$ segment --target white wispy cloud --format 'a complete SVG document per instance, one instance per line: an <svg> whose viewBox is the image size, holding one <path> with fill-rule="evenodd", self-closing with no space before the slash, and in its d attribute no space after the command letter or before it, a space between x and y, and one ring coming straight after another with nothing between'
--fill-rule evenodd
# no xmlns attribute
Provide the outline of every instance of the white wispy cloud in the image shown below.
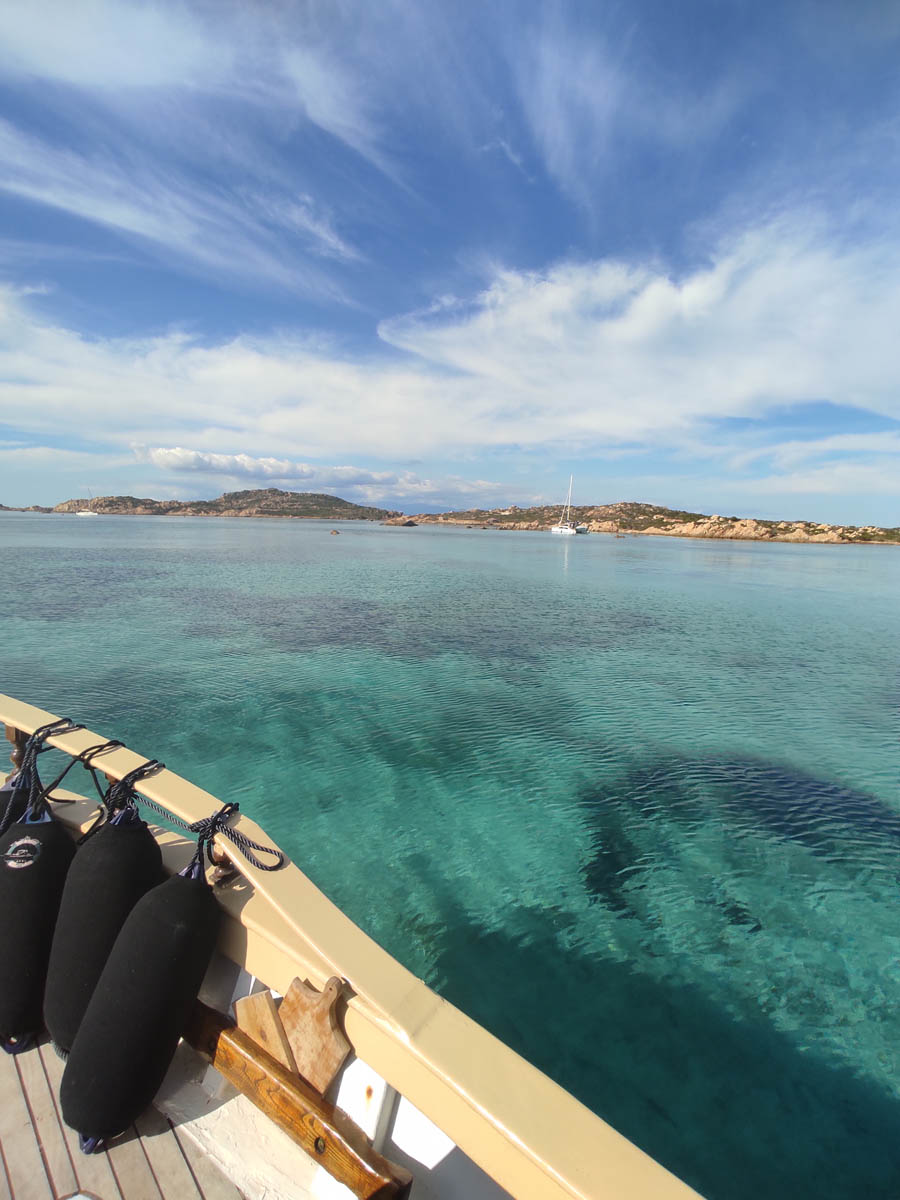
<svg viewBox="0 0 900 1200"><path fill-rule="evenodd" d="M460 15L398 3L264 6L175 4L161 1L87 0L86 6L38 0L26 6L0 6L0 69L53 111L54 122L6 123L0 133L0 151L6 164L0 186L20 197L61 210L137 242L145 254L164 257L165 266L294 290L328 301L346 301L353 292L337 268L370 257L352 233L362 213L365 229L391 227L395 184L411 193L418 182L411 134L448 144L467 162L487 146L501 153L530 181L539 160L562 188L589 207L620 123L675 142L688 127L695 131L723 123L734 104L734 82L711 85L709 95L652 101L653 87L599 36L584 38L557 17L508 24L482 13L486 49L476 52L468 22ZM381 171L383 191L372 187L367 165ZM350 170L340 152L366 160Z"/></svg>
<svg viewBox="0 0 900 1200"><path fill-rule="evenodd" d="M900 465L900 432L887 430L871 433L845 433L801 439L792 439L747 449L734 450L732 461L735 468L742 469L761 461L767 461L776 469L791 469L818 459L831 459L841 455L867 455L867 462L881 456L896 457Z"/></svg>
<svg viewBox="0 0 900 1200"><path fill-rule="evenodd" d="M0 237L0 268L7 268L12 266L31 265L42 262L52 263L61 261L78 263L123 262L128 261L127 255L96 251L86 247L24 239ZM38 289L50 291L49 285L32 284L26 286L32 291Z"/></svg>
<svg viewBox="0 0 900 1200"><path fill-rule="evenodd" d="M379 147L379 138L364 89L351 70L326 48L307 45L287 47L282 54L282 68L293 86L298 101L310 121L380 167L387 163Z"/></svg>
<svg viewBox="0 0 900 1200"><path fill-rule="evenodd" d="M344 240L336 230L330 217L310 194L280 195L255 193L246 196L246 209L267 222L305 237L321 256L343 260L354 260L363 257L359 250Z"/></svg>
<svg viewBox="0 0 900 1200"><path fill-rule="evenodd" d="M492 500L498 504L509 497L509 482L444 473L421 475L409 470L379 471L352 465L333 466L243 454L224 454L180 447L134 446L129 450L82 449L0 440L0 462L4 469L4 492L0 501L12 503L11 484L15 479L17 491L28 478L29 498L25 503L50 503L80 495L110 493L177 499L208 498L220 491L232 490L238 485L333 493L357 502L383 506L401 504L408 510L466 507ZM54 487L34 485L39 473L53 476Z"/></svg>
<svg viewBox="0 0 900 1200"><path fill-rule="evenodd" d="M54 121L26 124L24 115L0 124L1 188L13 195L69 213L135 242L146 256L161 256L168 267L288 289L331 302L347 300L345 286L333 267L364 257L340 224L345 191L321 185L320 158L285 152L287 139L312 128L395 177L375 117L377 88L364 84L363 68L322 33L317 15L303 9L246 8L228 3L213 9L161 2L137 3L97 0L76 6L38 0L33 5L0 7L0 74L31 89L30 98L54 112Z"/></svg>
<svg viewBox="0 0 900 1200"><path fill-rule="evenodd" d="M196 473L218 477L284 485L295 489L299 482L305 490L320 488L377 503L389 498L431 504L442 502L449 504L466 503L474 497L501 496L509 489L506 483L481 479L466 479L458 475L424 478L411 471L375 471L355 466L328 466L268 457L256 457L245 454L219 454L177 447L135 447L135 457L165 471L180 473Z"/></svg>
<svg viewBox="0 0 900 1200"><path fill-rule="evenodd" d="M177 97L177 106L165 122L169 139L179 143L203 117L209 101L228 101L232 120L245 121L252 113L284 133L308 123L384 170L393 171L383 143L384 130L376 115L391 72L384 69L385 50L375 39L383 35L382 23L363 7L355 14L303 5L249 6L226 2L213 7L152 0L90 0L75 6L56 0L35 0L26 7L6 6L0 10L0 69L10 77L62 85L113 109L117 120L148 125L164 113L165 96ZM396 34L402 33L399 13L394 19Z"/></svg>
<svg viewBox="0 0 900 1200"><path fill-rule="evenodd" d="M220 42L210 43L209 31L183 7L174 5L121 3L116 0L81 0L76 6L61 0L37 0L26 5L3 5L0 14L0 66L11 75L50 80L91 89L124 88L130 89L191 84L213 85L229 72L232 65Z"/></svg>
<svg viewBox="0 0 900 1200"><path fill-rule="evenodd" d="M200 96L235 97L241 102L294 111L294 120L305 119L364 155L376 154L375 132L368 111L370 104L352 66L339 59L322 36L318 15L301 7L250 9L226 2L213 8L150 0L88 0L75 6L56 0L35 0L27 6L4 6L0 12L0 68L11 76L63 84L115 105L138 93L144 105L166 91L181 93L181 122L192 119L191 106ZM181 134L177 123L170 126L171 137Z"/></svg>
<svg viewBox="0 0 900 1200"><path fill-rule="evenodd" d="M199 472L263 480L296 481L328 487L363 484L396 485L403 480L410 484L421 483L412 473L376 472L352 466L319 466L307 463L269 457L255 457L244 454L222 454L205 452L178 447L149 447L136 449L137 456L164 470Z"/></svg>
<svg viewBox="0 0 900 1200"><path fill-rule="evenodd" d="M883 458L873 459L866 456L856 456L848 461L837 461L790 471L771 471L758 479L741 481L739 486L747 495L777 494L804 495L808 496L825 495L900 496L900 454L896 454L892 462Z"/></svg>
<svg viewBox="0 0 900 1200"><path fill-rule="evenodd" d="M701 454L704 429L721 417L763 417L777 407L832 401L900 421L900 346L894 332L900 305L900 247L883 241L853 248L835 246L820 230L775 224L723 245L707 267L677 279L656 268L611 262L561 264L543 273L502 272L468 304L436 304L429 312L383 322L379 332L392 351L372 356L287 334L203 344L179 332L141 340L89 339L40 319L34 301L7 290L0 298L0 418L38 432L99 432L108 443L177 446L204 454L247 455L303 468L311 462L354 457L381 460L479 455L501 447L585 456L632 445ZM853 434L822 443L814 453L893 460L896 438ZM776 469L798 463L807 450L792 441L774 454ZM729 448L735 466L751 468L758 441Z"/></svg>
<svg viewBox="0 0 900 1200"><path fill-rule="evenodd" d="M479 148L482 153L490 153L498 150L524 177L528 182L533 183L535 179L528 171L522 154L513 149L508 140L503 137L497 136Z"/></svg>
<svg viewBox="0 0 900 1200"><path fill-rule="evenodd" d="M264 209L236 191L189 181L170 165L148 161L138 164L99 152L88 156L23 133L7 121L0 120L0 155L5 163L0 189L60 209L144 243L153 243L174 258L224 273L335 298L340 287L314 263L315 255L346 259L357 257L357 252L344 242L308 195L271 197ZM273 232L270 222L293 228L313 253L313 262Z"/></svg>
<svg viewBox="0 0 900 1200"><path fill-rule="evenodd" d="M6 465L14 465L35 468L50 468L54 470L88 469L97 465L98 455L90 451L69 449L53 446L16 444L8 442L0 442L0 461ZM101 456L104 468L116 467L128 465L132 459L126 454L106 455Z"/></svg>
<svg viewBox="0 0 900 1200"><path fill-rule="evenodd" d="M755 91L765 87L765 79L755 79L745 65L730 63L728 74L700 85L678 76L659 79L631 48L630 36L606 37L601 27L586 33L562 18L561 9L546 5L539 20L516 23L505 34L507 54L525 122L547 172L568 195L590 212L596 207L598 186L602 190L617 177L617 151L628 141L683 150L713 142Z"/></svg>
<svg viewBox="0 0 900 1200"><path fill-rule="evenodd" d="M562 265L542 274L501 273L465 315L455 319L403 318L381 324L385 339L431 362L486 379L515 406L508 416L520 440L586 439L666 436L699 418L762 414L775 405L829 399L897 417L900 407L893 381L900 355L891 331L900 297L900 246L881 242L847 249L799 228L775 225L743 236L721 248L709 266L677 280L654 268L611 263Z"/></svg>
<svg viewBox="0 0 900 1200"><path fill-rule="evenodd" d="M540 26L529 28L514 42L511 51L523 113L549 174L580 202L588 203L597 168L608 153L610 134L624 98L626 80L602 38L579 39L550 16Z"/></svg>

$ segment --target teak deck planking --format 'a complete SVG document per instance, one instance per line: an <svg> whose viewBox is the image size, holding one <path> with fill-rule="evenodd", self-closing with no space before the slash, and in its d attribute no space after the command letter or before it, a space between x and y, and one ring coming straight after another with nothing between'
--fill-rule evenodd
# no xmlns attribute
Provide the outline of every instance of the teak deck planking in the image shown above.
<svg viewBox="0 0 900 1200"><path fill-rule="evenodd" d="M149 1109L126 1135L115 1140L108 1151L86 1156L78 1148L78 1136L61 1121L57 1091L64 1066L46 1041L16 1057L0 1053L0 1200L57 1200L81 1191L103 1200L243 1200L240 1192L228 1181L213 1161L155 1110Z"/></svg>

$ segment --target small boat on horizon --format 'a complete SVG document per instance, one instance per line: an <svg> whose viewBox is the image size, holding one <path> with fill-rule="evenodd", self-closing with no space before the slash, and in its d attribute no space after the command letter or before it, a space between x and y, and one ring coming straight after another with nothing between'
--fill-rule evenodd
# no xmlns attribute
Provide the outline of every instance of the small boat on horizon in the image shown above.
<svg viewBox="0 0 900 1200"><path fill-rule="evenodd" d="M580 524L571 520L571 500L573 481L573 475L570 475L570 479L567 499L559 520L551 529L551 533L567 536L588 533L587 524Z"/></svg>
<svg viewBox="0 0 900 1200"><path fill-rule="evenodd" d="M89 495L88 508L77 510L75 515L79 517L95 517L100 515L93 510L94 499L90 489L88 489Z"/></svg>

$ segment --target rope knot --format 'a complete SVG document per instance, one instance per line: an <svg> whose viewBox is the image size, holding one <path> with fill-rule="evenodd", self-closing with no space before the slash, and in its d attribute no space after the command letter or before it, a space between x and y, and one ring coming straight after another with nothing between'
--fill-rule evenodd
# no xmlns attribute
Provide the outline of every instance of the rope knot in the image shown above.
<svg viewBox="0 0 900 1200"><path fill-rule="evenodd" d="M92 775L100 797L98 813L93 823L79 840L79 844L89 839L104 823L121 824L132 818L137 819L137 814L135 785L138 781L163 769L165 765L155 759L148 760L123 776L120 780L110 783L104 794L100 787L93 764L93 759L103 753L119 747L123 744L115 740L85 749L73 765L80 759Z"/></svg>
<svg viewBox="0 0 900 1200"><path fill-rule="evenodd" d="M31 734L25 743L20 766L11 782L10 797L5 810L0 819L0 835L4 834L11 823L15 810L13 790L26 789L28 796L26 814L36 819L40 819L46 809L46 794L41 784L37 769L37 757L47 748L44 743L49 736L76 731L85 727L67 718L61 719L40 727Z"/></svg>
<svg viewBox="0 0 900 1200"><path fill-rule="evenodd" d="M107 791L105 799L105 806L111 813L128 806L133 806L137 800L135 786L139 781L164 769L164 764L155 759L150 759L129 772L119 780L111 784Z"/></svg>
<svg viewBox="0 0 900 1200"><path fill-rule="evenodd" d="M228 821L232 814L239 811L239 805L236 801L224 804L221 809L207 817L199 820L189 826L190 831L198 834L198 848L196 858L198 862L202 860L205 851L208 861L213 864L212 850L213 842L217 832L233 838L234 831L228 826Z"/></svg>
<svg viewBox="0 0 900 1200"><path fill-rule="evenodd" d="M215 813L189 825L163 805L135 792L135 786L139 781L164 769L164 764L155 759L147 760L118 780L111 783L104 792L97 777L94 759L124 745L115 739L89 747L74 756L69 764L49 787L43 788L37 774L36 758L43 751L45 738L85 728L66 717L35 730L26 742L19 770L4 787L11 793L5 815L0 816L0 836L5 831L15 810L13 790L28 789L28 812L32 818L39 818L47 808L48 797L74 765L79 762L91 773L100 801L100 809L93 824L79 840L84 841L106 820L117 823L137 816L137 802L141 803L175 826L197 835L197 850L190 865L181 874L196 877L202 874L204 856L213 864L212 849L215 837L220 834L229 840L256 869L267 872L277 870L287 863L287 856L275 847L262 845L229 825L229 818L240 811L238 802L226 803ZM275 861L264 863L257 854L269 855Z"/></svg>

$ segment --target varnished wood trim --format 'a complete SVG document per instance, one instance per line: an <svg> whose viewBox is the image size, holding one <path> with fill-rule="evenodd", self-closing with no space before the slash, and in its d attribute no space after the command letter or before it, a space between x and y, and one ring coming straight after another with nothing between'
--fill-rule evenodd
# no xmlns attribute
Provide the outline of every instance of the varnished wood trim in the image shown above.
<svg viewBox="0 0 900 1200"><path fill-rule="evenodd" d="M28 735L14 726L7 723L4 727L5 737L11 743L12 747L10 755L10 760L15 770L18 770L21 766L25 744Z"/></svg>
<svg viewBox="0 0 900 1200"><path fill-rule="evenodd" d="M404 1169L391 1163L371 1148L365 1135L348 1117L326 1101L299 1077L292 1074L221 1014L197 1001L185 1037L189 1043L315 1161L362 1200L407 1200L413 1177Z"/></svg>

